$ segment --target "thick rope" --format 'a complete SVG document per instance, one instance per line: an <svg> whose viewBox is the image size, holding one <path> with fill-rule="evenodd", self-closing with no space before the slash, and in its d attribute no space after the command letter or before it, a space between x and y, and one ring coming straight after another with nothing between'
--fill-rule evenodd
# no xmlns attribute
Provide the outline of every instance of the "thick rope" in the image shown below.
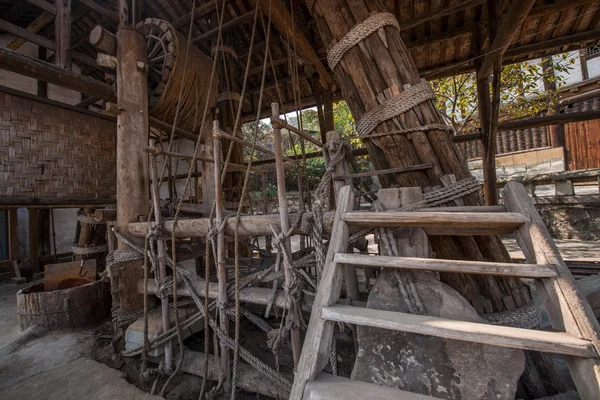
<svg viewBox="0 0 600 400"><path fill-rule="evenodd" d="M371 16L362 22L354 26L329 52L327 57L328 63L331 69L334 70L346 53L349 50L378 30L386 26L391 26L399 31L400 29L399 23L394 15L390 13L381 12Z"/></svg>
<svg viewBox="0 0 600 400"><path fill-rule="evenodd" d="M101 253L109 251L108 250L108 246L105 244L101 245L88 247L81 247L76 245L72 245L71 251L72 249L73 254L80 255L88 255Z"/></svg>
<svg viewBox="0 0 600 400"><path fill-rule="evenodd" d="M410 110L425 101L435 99L435 95L427 81L423 80L414 86L406 87L403 92L366 112L361 118L356 127L356 130L360 138L366 138L382 123Z"/></svg>
<svg viewBox="0 0 600 400"><path fill-rule="evenodd" d="M432 130L439 130L449 132L455 131L451 126L442 124L430 124L426 125L412 128L408 128L400 130L394 130L382 132L373 132L369 135L362 139L370 139L378 137L390 136L395 135L408 134L418 132L426 132Z"/></svg>

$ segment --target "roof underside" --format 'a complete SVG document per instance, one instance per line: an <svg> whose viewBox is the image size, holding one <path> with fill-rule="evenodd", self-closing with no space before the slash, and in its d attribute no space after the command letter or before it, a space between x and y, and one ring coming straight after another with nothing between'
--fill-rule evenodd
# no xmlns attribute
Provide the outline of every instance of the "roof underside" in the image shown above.
<svg viewBox="0 0 600 400"><path fill-rule="evenodd" d="M478 54L472 40L477 29L485 29L487 18L486 0L381 0L388 10L396 16L402 28L401 34L422 76L429 79L470 71L474 68L473 58ZM546 55L574 50L598 43L598 25L600 21L600 3L596 0L538 0L513 39L504 57L506 63L535 59ZM117 25L117 0L72 0L72 44L78 52L95 57L96 51L87 41L87 34L96 23L114 32ZM237 74L240 85L244 75L253 22L253 0L224 0L226 9L224 23L237 19L238 23L225 25L224 38L238 53ZM283 103L294 104L294 98L286 39L273 25L270 47L273 63L267 70L264 104L279 100L275 83L279 85ZM164 19L174 24L182 35L187 37L192 4L191 0L145 0L142 16ZM255 113L263 63L265 34L262 26L259 22L250 67L251 75L248 83L250 95L245 99L243 114L249 116ZM217 36L213 34L204 35L218 26L213 0L196 0L196 6L209 11L196 15L191 37L197 38L203 35L204 39L194 44L207 55ZM319 39L312 19L304 1L274 0L284 2L293 14L299 28L309 40L322 61L326 65L326 46ZM0 0L0 14L3 19L25 29L45 12L27 1ZM302 100L300 106L314 105L312 74L313 70L309 64L300 60L298 72ZM55 33L52 20L37 34L52 39ZM83 72L99 79L104 79L104 73L87 66ZM510 6L512 0L499 0L501 13ZM91 2L111 11L112 15L92 9ZM483 43L483 53L490 44Z"/></svg>

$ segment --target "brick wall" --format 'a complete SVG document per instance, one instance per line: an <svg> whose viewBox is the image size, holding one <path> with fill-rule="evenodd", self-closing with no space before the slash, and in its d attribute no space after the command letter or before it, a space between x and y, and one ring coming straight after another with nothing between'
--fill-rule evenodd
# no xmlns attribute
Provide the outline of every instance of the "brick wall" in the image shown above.
<svg viewBox="0 0 600 400"><path fill-rule="evenodd" d="M0 90L0 197L55 199L75 198L82 199L99 199L114 198L116 189L115 183L116 177L115 165L116 125L114 121L76 111Z"/></svg>

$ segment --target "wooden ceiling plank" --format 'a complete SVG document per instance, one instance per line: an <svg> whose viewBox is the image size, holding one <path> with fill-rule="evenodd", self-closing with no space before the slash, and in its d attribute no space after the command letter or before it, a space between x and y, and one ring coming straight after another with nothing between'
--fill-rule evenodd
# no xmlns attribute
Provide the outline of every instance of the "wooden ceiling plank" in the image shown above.
<svg viewBox="0 0 600 400"><path fill-rule="evenodd" d="M100 5L92 0L79 0L80 3L113 21L118 23L119 21L118 13L112 10L110 10Z"/></svg>

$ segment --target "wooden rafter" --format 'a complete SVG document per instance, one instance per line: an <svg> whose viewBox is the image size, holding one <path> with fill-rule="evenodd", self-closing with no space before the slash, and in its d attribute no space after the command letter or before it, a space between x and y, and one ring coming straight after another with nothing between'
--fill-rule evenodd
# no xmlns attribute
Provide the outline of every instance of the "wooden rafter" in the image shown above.
<svg viewBox="0 0 600 400"><path fill-rule="evenodd" d="M25 0L28 2L42 9L43 10L52 14L56 14L57 10L55 5L45 0Z"/></svg>
<svg viewBox="0 0 600 400"><path fill-rule="evenodd" d="M114 22L119 22L119 18L117 13L102 6L92 0L79 0L80 3L95 11Z"/></svg>

